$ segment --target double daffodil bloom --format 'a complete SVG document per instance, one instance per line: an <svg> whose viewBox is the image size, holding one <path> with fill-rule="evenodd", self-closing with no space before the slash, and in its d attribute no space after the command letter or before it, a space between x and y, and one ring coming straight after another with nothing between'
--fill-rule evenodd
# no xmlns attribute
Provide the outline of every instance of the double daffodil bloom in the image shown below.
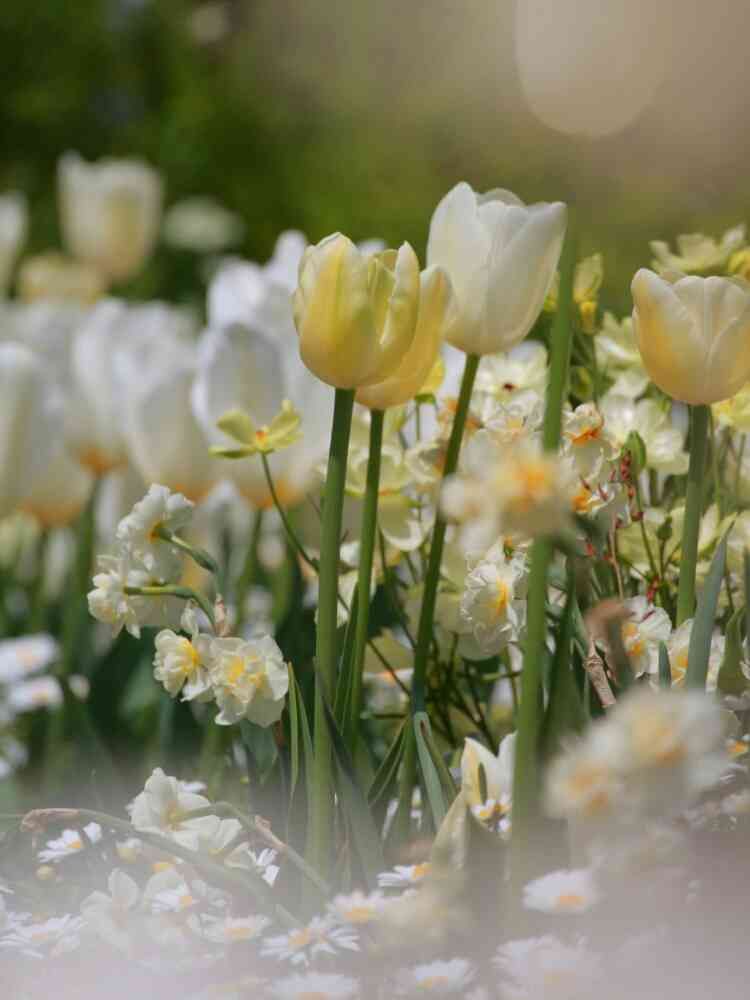
<svg viewBox="0 0 750 1000"><path fill-rule="evenodd" d="M396 372L414 340L419 307L420 289L419 263L412 247L405 243L397 250L388 250L372 255L364 254L349 238L337 233L306 249L300 264L298 285L293 300L301 357L308 369L324 382L341 389L352 389L381 382Z"/></svg>
<svg viewBox="0 0 750 1000"><path fill-rule="evenodd" d="M732 397L750 378L750 284L737 278L685 276L676 272L668 272L660 276L647 269L640 269L632 281L634 332L645 368L656 385L673 398L695 405L711 404Z"/></svg>
<svg viewBox="0 0 750 1000"><path fill-rule="evenodd" d="M419 308L416 329L410 348L405 353L393 374L382 381L359 388L355 400L371 409L384 410L391 407L405 404L422 390L435 365L442 344L457 319L455 302L449 277L441 267L432 267L421 273L420 280Z"/></svg>

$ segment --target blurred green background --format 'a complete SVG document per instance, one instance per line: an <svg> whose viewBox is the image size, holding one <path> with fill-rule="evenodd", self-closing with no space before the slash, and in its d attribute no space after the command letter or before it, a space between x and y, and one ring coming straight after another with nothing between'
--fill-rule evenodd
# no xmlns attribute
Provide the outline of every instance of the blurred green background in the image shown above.
<svg viewBox="0 0 750 1000"><path fill-rule="evenodd" d="M21 188L32 207L31 250L59 244L55 203L55 163L60 152L75 148L89 159L105 155L138 155L161 167L167 182L167 205L187 195L211 194L242 216L248 228L240 252L255 259L266 258L280 229L299 227L314 241L337 228L356 238L380 236L392 244L408 238L422 255L430 216L439 198L461 178L480 189L507 186L526 200L563 198L577 205L583 237L582 252L605 251L604 305L628 308L628 280L636 267L649 261L648 239L698 229L716 234L744 217L748 142L741 103L712 100L686 55L686 76L674 75L659 106L615 138L584 140L559 135L537 122L524 106L514 62L512 4L507 0L378 0L220 0L198 3L187 0L6 0L0 7L0 63L3 83L0 101L0 189ZM186 297L186 273L163 250L136 288L138 293ZM694 110L704 97L710 126ZM701 71L715 81L717 73L704 64ZM701 45L701 33L696 25L692 43Z"/></svg>

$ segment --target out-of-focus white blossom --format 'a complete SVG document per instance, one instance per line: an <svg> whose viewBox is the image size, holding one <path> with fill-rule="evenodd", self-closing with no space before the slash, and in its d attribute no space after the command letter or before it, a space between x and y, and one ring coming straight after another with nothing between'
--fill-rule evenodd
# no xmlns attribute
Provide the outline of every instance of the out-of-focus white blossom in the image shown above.
<svg viewBox="0 0 750 1000"><path fill-rule="evenodd" d="M551 914L578 914L586 912L600 901L600 893L590 869L576 869L554 871L533 880L524 887L523 896L523 904L525 908Z"/></svg>
<svg viewBox="0 0 750 1000"><path fill-rule="evenodd" d="M213 254L234 246L242 240L245 229L242 219L213 198L205 196L196 196L181 200L170 207L165 215L162 228L163 240L172 247L204 254Z"/></svg>
<svg viewBox="0 0 750 1000"><path fill-rule="evenodd" d="M77 830L69 829L63 830L60 836L47 842L47 847L38 853L39 860L44 863L55 862L81 851L90 843L95 843L102 839L102 828L98 823L92 822L83 826L83 834Z"/></svg>

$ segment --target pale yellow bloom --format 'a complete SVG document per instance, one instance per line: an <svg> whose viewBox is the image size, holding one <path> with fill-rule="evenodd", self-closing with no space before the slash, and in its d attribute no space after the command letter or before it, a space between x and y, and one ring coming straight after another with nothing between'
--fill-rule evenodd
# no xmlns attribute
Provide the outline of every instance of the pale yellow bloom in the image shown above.
<svg viewBox="0 0 750 1000"><path fill-rule="evenodd" d="M728 399L715 403L712 409L718 427L729 427L744 433L750 432L750 382L741 388L737 393Z"/></svg>
<svg viewBox="0 0 750 1000"><path fill-rule="evenodd" d="M337 233L306 249L299 267L299 283L294 295L294 316L300 342L300 354L307 367L321 380L338 388L350 389L381 382L395 373L412 344L416 330L420 292L420 276L418 260L412 248L405 242L399 250L388 250L372 255L364 254L349 238Z"/></svg>
<svg viewBox="0 0 750 1000"><path fill-rule="evenodd" d="M658 275L646 269L640 269L632 281L634 330L645 368L658 387L673 398L695 405L714 403L732 397L750 378L750 285L740 279L687 277L677 274Z"/></svg>
<svg viewBox="0 0 750 1000"><path fill-rule="evenodd" d="M698 233L678 235L676 239L677 253L672 252L665 241L651 241L650 246L655 258L652 265L656 271L662 273L672 270L678 270L685 273L704 274L723 269L745 242L747 232L743 223L726 231L719 240Z"/></svg>
<svg viewBox="0 0 750 1000"><path fill-rule="evenodd" d="M575 268L573 290L573 301L579 312L584 332L593 333L598 301L598 294L604 277L603 258L601 253L596 253L578 262ZM552 312L557 311L559 292L559 272L557 272L544 304L545 311Z"/></svg>
<svg viewBox="0 0 750 1000"><path fill-rule="evenodd" d="M289 400L284 400L281 409L268 425L257 426L249 414L239 409L230 410L219 419L218 428L240 443L238 448L211 447L211 453L229 458L241 458L259 453L268 454L290 446L300 439L299 426L302 419Z"/></svg>
<svg viewBox="0 0 750 1000"><path fill-rule="evenodd" d="M442 268L434 267L421 272L419 310L414 338L395 371L383 381L359 388L356 397L358 402L372 409L383 410L406 403L423 390L426 381L433 371L443 341L449 333L456 318L456 309L449 278Z"/></svg>

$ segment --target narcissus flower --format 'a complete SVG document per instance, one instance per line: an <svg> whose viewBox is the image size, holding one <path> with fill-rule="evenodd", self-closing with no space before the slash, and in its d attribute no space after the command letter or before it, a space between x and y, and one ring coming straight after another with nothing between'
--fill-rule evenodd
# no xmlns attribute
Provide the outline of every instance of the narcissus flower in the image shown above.
<svg viewBox="0 0 750 1000"><path fill-rule="evenodd" d="M420 298L420 274L418 260L412 248L405 242L398 251L388 250L371 255L362 252L347 237L337 233L306 249L300 264L298 286L294 294L294 314L302 360L319 379L337 388L350 389L381 382L396 373L414 341Z"/></svg>
<svg viewBox="0 0 750 1000"><path fill-rule="evenodd" d="M175 549L159 535L162 531L171 533L186 527L192 518L194 504L178 493L173 493L165 486L154 484L128 515L120 521L117 530L117 539L127 553L150 574L169 580L175 577L181 564L181 558Z"/></svg>
<svg viewBox="0 0 750 1000"><path fill-rule="evenodd" d="M246 718L260 726L268 727L280 718L289 686L289 674L280 649L270 635L258 639L222 638L214 640L211 647L212 663L210 676L220 713L214 721L223 725L230 725Z"/></svg>
<svg viewBox="0 0 750 1000"><path fill-rule="evenodd" d="M157 635L155 641L154 678L161 683L173 698L182 693L182 701L205 700L211 696L211 685L209 671L211 660L211 637L198 631L197 615L193 609L187 608L182 617L182 627L191 633L190 639L169 629L161 630Z"/></svg>
<svg viewBox="0 0 750 1000"><path fill-rule="evenodd" d="M672 270L688 273L708 274L712 271L724 269L730 259L746 243L746 228L743 223L726 231L719 240L699 233L678 235L676 239L677 253L671 250L668 243L661 241L651 241L650 246L655 258L652 264L655 270L661 273Z"/></svg>
<svg viewBox="0 0 750 1000"><path fill-rule="evenodd" d="M145 163L135 160L102 160L96 163L86 163L78 154L70 152L61 157L58 166L59 201L61 221L65 242L75 257L94 268L111 281L124 281L136 274L150 254L158 234L161 215L162 183L159 174Z"/></svg>
<svg viewBox="0 0 750 1000"><path fill-rule="evenodd" d="M218 428L239 443L239 447L226 447L216 446L211 449L212 453L226 458L243 458L260 453L269 454L288 447L299 440L301 417L289 400L285 399L282 403L281 409L267 425L257 426L250 414L238 409L230 410L221 417L217 424Z"/></svg>
<svg viewBox="0 0 750 1000"><path fill-rule="evenodd" d="M384 380L358 389L356 400L371 409L383 410L406 403L419 393L424 391L425 384L434 368L442 344L450 335L457 316L450 280L443 268L433 267L422 272L420 279L419 309L416 329L411 346L405 353L395 371Z"/></svg>
<svg viewBox="0 0 750 1000"><path fill-rule="evenodd" d="M659 276L645 268L636 273L632 283L634 330L645 368L658 387L673 398L695 405L715 403L734 395L750 378L750 286L743 279L687 277L669 272Z"/></svg>
<svg viewBox="0 0 750 1000"><path fill-rule="evenodd" d="M526 206L513 193L498 189L479 195L463 181L452 189L437 206L431 221L427 252L428 266L440 265L448 272L457 299L458 319L448 337L450 343L468 353L482 355L508 350L526 337L539 315L553 280L561 251L566 225L566 206L561 203L542 203Z"/></svg>

